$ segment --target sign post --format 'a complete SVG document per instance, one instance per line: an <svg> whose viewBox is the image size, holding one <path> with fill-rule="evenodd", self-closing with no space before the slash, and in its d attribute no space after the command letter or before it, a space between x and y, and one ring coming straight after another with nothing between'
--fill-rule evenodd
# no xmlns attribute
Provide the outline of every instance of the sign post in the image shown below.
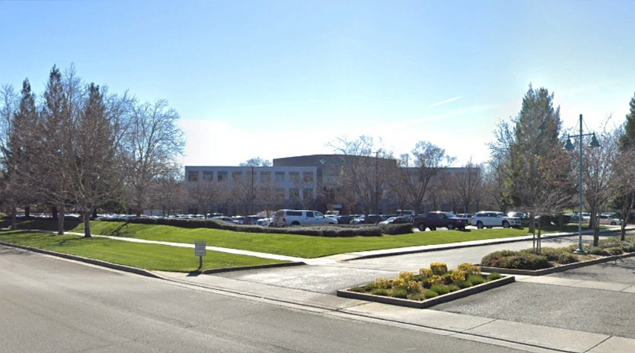
<svg viewBox="0 0 635 353"><path fill-rule="evenodd" d="M196 242L195 243L195 256L199 256L199 269L202 269L203 261L203 256L206 256L206 242L204 241L198 241Z"/></svg>

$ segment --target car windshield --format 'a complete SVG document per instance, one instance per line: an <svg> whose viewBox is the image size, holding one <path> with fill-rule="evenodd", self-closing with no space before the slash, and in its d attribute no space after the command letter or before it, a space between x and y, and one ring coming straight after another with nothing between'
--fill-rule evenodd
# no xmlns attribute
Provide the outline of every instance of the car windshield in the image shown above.
<svg viewBox="0 0 635 353"><path fill-rule="evenodd" d="M451 218L456 217L456 215L452 213L448 212L444 214L449 218Z"/></svg>

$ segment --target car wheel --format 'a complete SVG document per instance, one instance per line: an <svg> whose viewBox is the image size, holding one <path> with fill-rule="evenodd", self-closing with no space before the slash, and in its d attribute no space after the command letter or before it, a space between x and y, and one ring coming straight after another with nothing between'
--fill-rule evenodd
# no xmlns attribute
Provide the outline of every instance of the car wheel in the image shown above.
<svg viewBox="0 0 635 353"><path fill-rule="evenodd" d="M615 222L611 222L611 225L617 225L617 223Z"/></svg>
<svg viewBox="0 0 635 353"><path fill-rule="evenodd" d="M509 228L510 226L509 222L505 221L504 220L502 224L503 228Z"/></svg>
<svg viewBox="0 0 635 353"><path fill-rule="evenodd" d="M295 221L290 224L293 226L297 226L301 224L297 221Z"/></svg>
<svg viewBox="0 0 635 353"><path fill-rule="evenodd" d="M436 227L430 227L431 232L432 231L436 231Z"/></svg>
<svg viewBox="0 0 635 353"><path fill-rule="evenodd" d="M447 229L449 230L453 230L455 227L455 225L453 224L448 224Z"/></svg>
<svg viewBox="0 0 635 353"><path fill-rule="evenodd" d="M336 223L331 222L327 223L331 225L332 225Z"/></svg>
<svg viewBox="0 0 635 353"><path fill-rule="evenodd" d="M418 224L418 229L421 231L425 231L426 227L425 224L421 223Z"/></svg>
<svg viewBox="0 0 635 353"><path fill-rule="evenodd" d="M477 225L476 225L478 229L483 229L483 223L479 221L478 223L477 221Z"/></svg>

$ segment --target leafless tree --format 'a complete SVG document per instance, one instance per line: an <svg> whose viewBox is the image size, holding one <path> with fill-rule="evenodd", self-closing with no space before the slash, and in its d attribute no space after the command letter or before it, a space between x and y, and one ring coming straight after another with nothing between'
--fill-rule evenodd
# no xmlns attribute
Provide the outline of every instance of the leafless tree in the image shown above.
<svg viewBox="0 0 635 353"><path fill-rule="evenodd" d="M340 187L351 190L355 196L358 203L366 215L372 212L379 212L379 202L383 195L383 191L388 189L392 169L396 167L396 162L392 157L392 153L380 147L381 141L377 146L372 137L366 136L361 136L355 140L350 141L345 137L340 138L327 144L327 146L332 148L335 152L342 155L337 164L341 171L340 176Z"/></svg>
<svg viewBox="0 0 635 353"><path fill-rule="evenodd" d="M129 204L135 209L137 216L141 213L151 196L150 191L161 175L168 175L172 172L170 168L174 159L182 154L184 146L183 133L176 124L179 116L176 111L168 107L168 103L164 99L153 103L133 104L129 128L124 140L122 153L126 168L126 183L128 191Z"/></svg>
<svg viewBox="0 0 635 353"><path fill-rule="evenodd" d="M421 141L416 144L410 155L403 156L402 158L399 176L399 181L402 185L406 199L415 209L417 213L421 212L423 204L426 199L432 199L430 193L430 187L433 179L439 175L440 171L454 163L455 157L446 156L445 150L425 141ZM436 193L433 203L437 204L442 196L441 193Z"/></svg>
<svg viewBox="0 0 635 353"><path fill-rule="evenodd" d="M449 187L452 194L456 199L458 203L462 205L462 212L469 212L472 205L478 197L478 194L482 186L482 181L481 168L474 164L471 159L463 167L464 171L458 173L454 173L448 176L447 184Z"/></svg>

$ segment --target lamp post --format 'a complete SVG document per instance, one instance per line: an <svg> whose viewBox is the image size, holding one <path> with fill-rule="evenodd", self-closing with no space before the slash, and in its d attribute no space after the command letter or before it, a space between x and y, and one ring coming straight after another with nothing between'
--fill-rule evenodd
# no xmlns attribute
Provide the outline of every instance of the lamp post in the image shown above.
<svg viewBox="0 0 635 353"><path fill-rule="evenodd" d="M583 117L581 113L579 119L580 130L578 135L568 135L567 141L564 147L566 150L571 151L575 148L574 144L571 141L572 138L578 138L579 142L579 202L578 225L579 241L578 248L575 253L585 254L583 247L582 240L582 206L583 202L582 179L583 181L582 174L583 159L582 146L582 138L585 136L592 136L589 146L593 148L601 147L594 133L583 134L583 129L582 125Z"/></svg>

